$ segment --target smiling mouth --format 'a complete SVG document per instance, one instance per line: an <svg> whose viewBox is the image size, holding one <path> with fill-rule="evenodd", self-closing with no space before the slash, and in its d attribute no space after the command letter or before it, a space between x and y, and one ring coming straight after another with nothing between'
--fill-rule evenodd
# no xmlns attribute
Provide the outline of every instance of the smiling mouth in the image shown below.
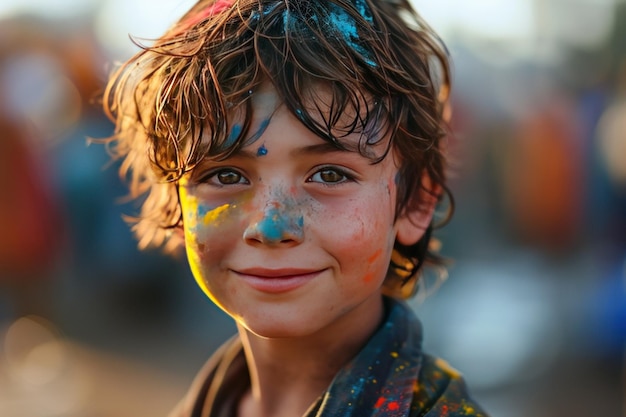
<svg viewBox="0 0 626 417"><path fill-rule="evenodd" d="M253 269L233 270L234 273L251 287L260 292L277 294L292 291L307 284L321 274L326 269L318 270L292 269L293 268L277 269L251 268Z"/></svg>

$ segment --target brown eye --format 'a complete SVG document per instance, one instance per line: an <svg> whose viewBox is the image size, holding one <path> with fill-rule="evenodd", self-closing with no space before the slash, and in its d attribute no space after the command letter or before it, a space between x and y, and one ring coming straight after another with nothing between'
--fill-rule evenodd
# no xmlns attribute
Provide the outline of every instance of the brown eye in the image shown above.
<svg viewBox="0 0 626 417"><path fill-rule="evenodd" d="M206 177L205 182L212 183L219 186L226 185L247 184L249 183L243 175L237 171L232 169L223 169L216 171Z"/></svg>
<svg viewBox="0 0 626 417"><path fill-rule="evenodd" d="M336 168L323 168L314 174L310 177L309 182L314 182L330 184L334 184L341 183L347 181L352 178L341 170Z"/></svg>
<svg viewBox="0 0 626 417"><path fill-rule="evenodd" d="M320 178L325 182L338 182L344 179L346 177L345 176L333 170L325 170L320 172Z"/></svg>
<svg viewBox="0 0 626 417"><path fill-rule="evenodd" d="M240 182L242 178L242 177L239 173L232 171L221 171L216 174L216 175L218 182L222 184L235 184Z"/></svg>

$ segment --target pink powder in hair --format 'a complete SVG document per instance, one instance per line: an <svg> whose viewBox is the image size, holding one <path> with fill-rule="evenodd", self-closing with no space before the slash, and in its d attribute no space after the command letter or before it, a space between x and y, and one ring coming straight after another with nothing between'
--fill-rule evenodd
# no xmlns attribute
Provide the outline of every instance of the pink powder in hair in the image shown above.
<svg viewBox="0 0 626 417"><path fill-rule="evenodd" d="M216 2L203 9L199 12L188 19L185 23L185 29L195 25L208 17L216 15L226 10L232 6L234 0L217 0Z"/></svg>

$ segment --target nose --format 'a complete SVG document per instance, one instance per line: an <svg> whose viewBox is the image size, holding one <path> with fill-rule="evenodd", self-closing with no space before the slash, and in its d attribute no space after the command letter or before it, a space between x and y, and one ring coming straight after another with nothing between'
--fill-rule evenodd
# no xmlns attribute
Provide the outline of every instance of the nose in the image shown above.
<svg viewBox="0 0 626 417"><path fill-rule="evenodd" d="M254 245L259 244L263 244L271 246L294 246L302 242L304 238L304 222L303 217L298 212L287 210L279 203L271 203L263 211L261 219L257 221L251 221L247 228L245 229L243 238L248 243Z"/></svg>

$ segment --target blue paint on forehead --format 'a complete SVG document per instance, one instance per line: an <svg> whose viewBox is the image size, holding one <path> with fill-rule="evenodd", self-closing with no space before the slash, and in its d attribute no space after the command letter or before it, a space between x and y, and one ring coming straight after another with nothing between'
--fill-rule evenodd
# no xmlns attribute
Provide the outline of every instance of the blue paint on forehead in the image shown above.
<svg viewBox="0 0 626 417"><path fill-rule="evenodd" d="M233 146L241 134L242 130L242 126L240 124L236 124L232 127L231 131L224 144L224 146L228 148L229 147Z"/></svg>
<svg viewBox="0 0 626 417"><path fill-rule="evenodd" d="M263 156L267 155L268 151L264 144L263 144L258 148L256 156Z"/></svg>
<svg viewBox="0 0 626 417"><path fill-rule="evenodd" d="M247 143L253 143L259 139L263 134L269 125L271 120L270 118L266 118L260 123L259 127L255 133L247 140Z"/></svg>

